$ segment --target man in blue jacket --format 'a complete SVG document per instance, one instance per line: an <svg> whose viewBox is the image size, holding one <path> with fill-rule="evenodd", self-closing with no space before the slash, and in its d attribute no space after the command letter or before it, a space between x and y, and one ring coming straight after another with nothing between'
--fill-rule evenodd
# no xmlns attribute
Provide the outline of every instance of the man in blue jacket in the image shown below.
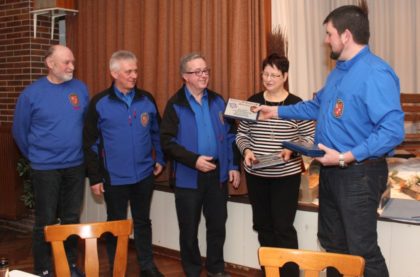
<svg viewBox="0 0 420 277"><path fill-rule="evenodd" d="M138 74L137 57L131 52L122 50L113 53L109 61L110 71L114 81L111 87L96 95L90 102L84 129L84 149L92 193L98 196L104 195L107 208L107 221L118 220L127 218L127 206L129 201L134 225L134 237L141 277L158 277L163 276L153 262L150 211L151 200L154 187L154 176L160 173L164 165L164 160L160 144L159 128L160 118L153 96L149 93L136 87ZM115 257L116 238L110 234L107 238L107 249L111 268Z"/></svg>
<svg viewBox="0 0 420 277"><path fill-rule="evenodd" d="M393 149L401 143L404 137L404 115L401 109L399 80L392 68L381 59L369 51L368 43L370 34L367 12L356 6L342 6L331 12L324 21L326 28L325 42L331 47L331 58L337 60L336 68L330 73L324 86L317 94L314 100L299 103L291 106L273 107L263 106L255 110L260 110L259 119L274 117L317 120L315 140L326 154L321 158L316 158L322 165L320 173L318 237L322 246L329 252L346 253L363 256L366 262L364 277L385 277L389 276L385 261L377 242L377 209L382 192L386 189L388 169L385 157L393 154ZM328 276L337 276L335 272L328 271Z"/></svg>
<svg viewBox="0 0 420 277"><path fill-rule="evenodd" d="M234 125L223 117L225 102L221 96L207 88L210 70L204 57L197 53L190 53L181 59L180 72L185 84L169 101L166 106L161 126L161 138L164 151L172 161L172 182L175 188L175 197L177 214L180 231L180 249L183 268L187 277L200 277L201 265L201 257L197 240L198 227L202 211L206 219L207 235L207 246L206 267L208 276L229 276L224 270L223 246L225 239L225 223L227 219L227 201L228 193L227 182L230 181L234 187L238 187L240 179L238 168L240 154L234 152L235 134Z"/></svg>
<svg viewBox="0 0 420 277"><path fill-rule="evenodd" d="M48 76L39 79L27 87L20 96L16 106L13 125L13 135L22 155L30 161L32 181L34 191L35 207L35 223L33 231L33 245L34 269L36 274L42 276L52 276L50 246L44 241L44 229L46 225L56 224L58 219L61 224L69 224L78 223L80 215L84 191L85 177L85 168L83 163L82 140L83 119L89 100L88 90L85 84L73 78L74 65L75 59L70 49L61 45L55 45L50 47L46 55L45 63L48 68ZM67 256L71 267L72 276L78 276L82 274L75 266L77 251L77 238L73 237L66 241Z"/></svg>

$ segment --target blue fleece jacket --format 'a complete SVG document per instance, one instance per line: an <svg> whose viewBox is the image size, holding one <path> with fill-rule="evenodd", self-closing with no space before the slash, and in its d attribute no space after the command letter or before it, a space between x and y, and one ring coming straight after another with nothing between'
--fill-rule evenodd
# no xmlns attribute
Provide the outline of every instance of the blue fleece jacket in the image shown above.
<svg viewBox="0 0 420 277"><path fill-rule="evenodd" d="M112 86L106 90L96 95L91 101L86 118L84 130L84 148L89 177L91 185L106 182L111 185L126 185L136 183L146 178L152 174L155 163L165 164L160 144L159 128L160 118L155 102L151 94L143 90L136 89L131 105L129 106L115 94L114 86Z"/></svg>
<svg viewBox="0 0 420 277"><path fill-rule="evenodd" d="M198 152L198 130L194 113L186 97L184 87L182 87L168 102L165 110L161 126L161 134L162 146L166 154L173 160L171 181L176 187L189 188L197 188L198 172L195 166L196 162L200 155ZM240 155L236 147L235 140L236 131L233 122L223 116L225 107L225 103L222 97L211 90L207 90L208 94L208 101L210 116L216 140L220 172L220 183L225 183L228 179L229 170L239 170Z"/></svg>

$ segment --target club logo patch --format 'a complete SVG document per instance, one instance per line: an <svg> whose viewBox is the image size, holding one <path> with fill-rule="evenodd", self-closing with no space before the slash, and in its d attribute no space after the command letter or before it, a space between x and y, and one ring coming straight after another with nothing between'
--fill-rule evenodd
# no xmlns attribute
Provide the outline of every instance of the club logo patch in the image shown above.
<svg viewBox="0 0 420 277"><path fill-rule="evenodd" d="M337 100L334 107L333 113L334 117L339 118L343 115L344 109L344 103L341 99L337 99Z"/></svg>
<svg viewBox="0 0 420 277"><path fill-rule="evenodd" d="M146 112L145 112L141 114L140 120L143 127L146 127L148 125L149 121L149 114Z"/></svg>
<svg viewBox="0 0 420 277"><path fill-rule="evenodd" d="M71 104L74 108L75 109L79 109L80 107L80 101L78 95L75 93L70 93L68 97Z"/></svg>

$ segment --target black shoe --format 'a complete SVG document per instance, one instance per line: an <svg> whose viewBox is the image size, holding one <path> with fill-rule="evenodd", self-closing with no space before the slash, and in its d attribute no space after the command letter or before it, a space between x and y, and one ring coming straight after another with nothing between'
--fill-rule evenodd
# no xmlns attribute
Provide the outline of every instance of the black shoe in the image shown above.
<svg viewBox="0 0 420 277"><path fill-rule="evenodd" d="M231 277L231 275L229 273L225 272L212 273L208 272L207 275L209 277Z"/></svg>
<svg viewBox="0 0 420 277"><path fill-rule="evenodd" d="M140 277L164 277L164 275L155 267L152 268L143 270L140 271Z"/></svg>
<svg viewBox="0 0 420 277"><path fill-rule="evenodd" d="M71 277L85 277L85 273L78 268L77 268L75 264L72 264L70 267L70 269Z"/></svg>

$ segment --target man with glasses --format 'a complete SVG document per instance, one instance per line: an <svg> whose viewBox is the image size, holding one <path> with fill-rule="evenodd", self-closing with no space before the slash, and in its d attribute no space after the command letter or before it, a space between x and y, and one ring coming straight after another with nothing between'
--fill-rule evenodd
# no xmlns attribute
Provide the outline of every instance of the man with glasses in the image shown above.
<svg viewBox="0 0 420 277"><path fill-rule="evenodd" d="M239 185L240 177L238 169L239 161L239 156L234 144L235 136L234 125L223 117L225 102L219 94L207 89L210 70L204 57L197 53L191 53L181 58L180 72L185 84L171 98L166 106L161 126L161 138L163 150L172 160L172 167L171 182L175 190L175 201L180 232L180 249L183 268L187 277L200 277L201 265L201 256L197 240L198 227L202 210L206 221L207 233L207 252L206 267L208 276L229 276L224 270L223 246L225 239L225 225L227 217L228 180L236 189Z"/></svg>
<svg viewBox="0 0 420 277"><path fill-rule="evenodd" d="M160 277L164 275L158 270L153 261L152 246L152 235L150 215L150 208L154 185L154 176L161 172L164 164L163 154L160 145L159 126L160 116L153 97L150 93L136 87L138 73L137 58L132 52L121 50L116 52L111 56L109 64L110 72L114 80L111 86L94 97L89 106L84 131L84 148L91 188L94 195L100 196L104 194L107 210L107 221L127 219L127 206L129 202L134 223L134 239L141 277ZM108 233L107 240L107 250L111 268L114 262L116 243L116 238Z"/></svg>

